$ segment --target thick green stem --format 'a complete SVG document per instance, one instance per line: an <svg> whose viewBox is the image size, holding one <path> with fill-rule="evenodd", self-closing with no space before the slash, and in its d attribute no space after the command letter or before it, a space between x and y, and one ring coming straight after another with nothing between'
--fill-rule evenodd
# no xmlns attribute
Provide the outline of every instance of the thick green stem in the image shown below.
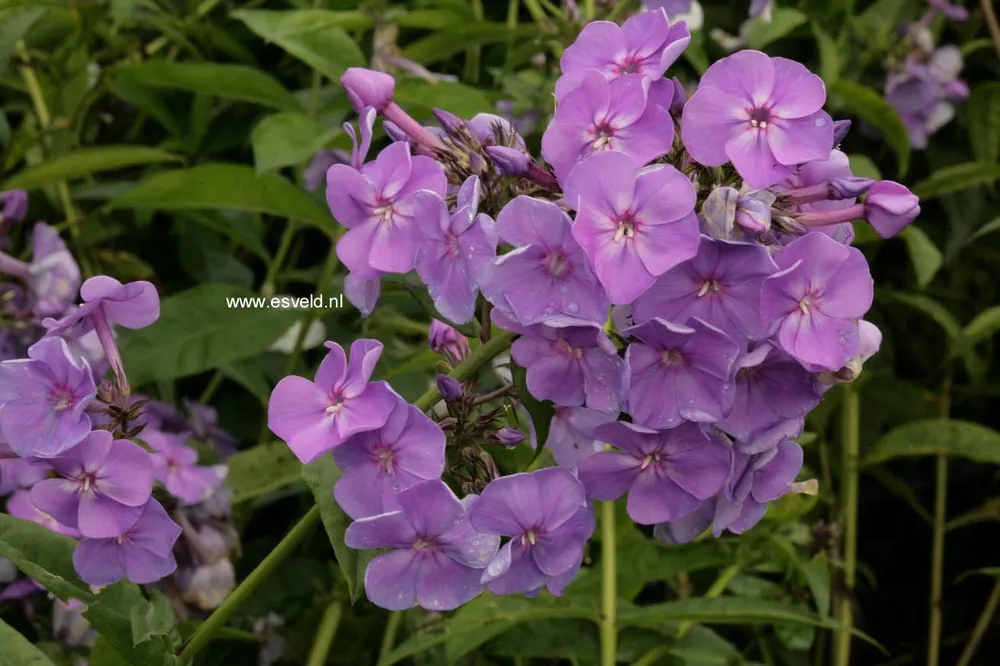
<svg viewBox="0 0 1000 666"><path fill-rule="evenodd" d="M403 616L402 611L392 611L390 615L381 641L377 665L384 664L387 660L388 656L392 651L395 645L398 632Z"/></svg>
<svg viewBox="0 0 1000 666"><path fill-rule="evenodd" d="M338 602L333 602L326 608L320 622L306 666L324 666L327 661L329 654L342 614L342 604Z"/></svg>
<svg viewBox="0 0 1000 666"><path fill-rule="evenodd" d="M928 643L927 666L938 666L940 657L942 622L942 606L943 572L947 509L948 459L946 455L938 455L936 461L935 504L934 510L930 606L930 621ZM940 407L940 417L945 420L950 414L950 400L952 377L950 371L943 380Z"/></svg>
<svg viewBox="0 0 1000 666"><path fill-rule="evenodd" d="M600 622L601 666L615 666L617 651L617 637L616 614L617 606L616 535L614 502L601 502L601 530L602 610Z"/></svg>
<svg viewBox="0 0 1000 666"><path fill-rule="evenodd" d="M585 0L584 4L584 8L583 17L586 22L593 21L596 17L596 4L595 0Z"/></svg>
<svg viewBox="0 0 1000 666"><path fill-rule="evenodd" d="M841 524L843 532L843 544L844 590L837 600L836 617L838 623L834 643L834 666L849 666L853 623L853 603L856 575L858 504L858 463L860 431L859 396L853 387L846 385L842 410L841 438L842 458L841 472L842 480L842 505Z"/></svg>
<svg viewBox="0 0 1000 666"><path fill-rule="evenodd" d="M181 664L189 664L225 624L232 615L274 570L292 554L320 521L320 510L315 505L292 529L275 548L207 619L198 629L182 650L178 657Z"/></svg>
<svg viewBox="0 0 1000 666"><path fill-rule="evenodd" d="M979 618L971 636L963 651L959 660L956 666L968 666L979 644L991 625L998 606L1000 603L1000 579L995 584L991 594Z"/></svg>
<svg viewBox="0 0 1000 666"><path fill-rule="evenodd" d="M503 330L487 342L473 350L467 358L453 370L449 375L461 382L466 381L485 364L510 347L514 334ZM413 404L423 411L430 409L440 400L440 393L435 386L419 397Z"/></svg>

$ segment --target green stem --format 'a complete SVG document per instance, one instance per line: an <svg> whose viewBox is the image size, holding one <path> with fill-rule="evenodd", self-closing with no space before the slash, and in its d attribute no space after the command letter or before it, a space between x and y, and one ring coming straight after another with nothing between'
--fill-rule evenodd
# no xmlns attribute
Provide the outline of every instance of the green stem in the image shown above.
<svg viewBox="0 0 1000 666"><path fill-rule="evenodd" d="M941 605L942 607L943 571L946 525L948 472L948 457L940 454L936 460L936 472L932 554L930 609L930 621L928 643L927 666L938 666L940 657L942 622ZM943 381L940 409L940 417L945 420L950 414L950 399L952 379L950 370Z"/></svg>
<svg viewBox="0 0 1000 666"><path fill-rule="evenodd" d="M313 506L266 558L254 569L198 629L180 653L178 658L180 664L189 664L194 658L212 639L244 602L276 568L290 556L320 521L320 512L318 506Z"/></svg>
<svg viewBox="0 0 1000 666"><path fill-rule="evenodd" d="M979 644L992 623L995 613L1000 602L1000 580L996 581L991 594L978 620L973 632L966 645L956 666L968 666Z"/></svg>
<svg viewBox="0 0 1000 666"><path fill-rule="evenodd" d="M470 83L477 83L479 75L481 56L481 47L477 45L468 48L466 53L465 72L464 79ZM471 9L475 20L478 24L484 21L484 14L482 0L471 0Z"/></svg>
<svg viewBox="0 0 1000 666"><path fill-rule="evenodd" d="M193 15L184 20L185 25L193 23L202 18L214 9L215 6L219 4L222 0L204 0L196 9ZM165 35L162 36L150 42L146 49L146 55L153 55L164 47L169 43L169 38Z"/></svg>
<svg viewBox="0 0 1000 666"><path fill-rule="evenodd" d="M596 4L595 0L585 0L584 5L583 19L587 22L594 20L596 16Z"/></svg>
<svg viewBox="0 0 1000 666"><path fill-rule="evenodd" d="M614 502L601 502L601 527L602 609L600 624L601 666L615 666L617 653L617 637L616 614L617 607L616 534Z"/></svg>
<svg viewBox="0 0 1000 666"><path fill-rule="evenodd" d="M283 266L288 253L297 228L297 224L291 220L287 220L286 224L276 253L269 265L261 290L262 295L267 296L273 296L275 292L275 281L278 273Z"/></svg>
<svg viewBox="0 0 1000 666"><path fill-rule="evenodd" d="M403 616L402 611L394 611L390 613L386 628L381 641L377 664L384 664L395 646L396 638Z"/></svg>
<svg viewBox="0 0 1000 666"><path fill-rule="evenodd" d="M838 598L836 610L837 625L834 643L834 666L849 666L853 623L853 603L856 574L858 508L858 459L860 444L860 415L859 396L853 387L846 385L842 410L841 438L842 458L842 510L841 523L843 531L843 557L845 591Z"/></svg>
<svg viewBox="0 0 1000 666"><path fill-rule="evenodd" d="M716 598L722 595L730 583L739 573L741 569L740 564L733 564L724 569L706 592L703 598ZM687 620L680 625L677 635L677 641L682 638L697 624L693 621Z"/></svg>
<svg viewBox="0 0 1000 666"><path fill-rule="evenodd" d="M502 330L487 342L473 350L469 356L450 373L452 377L462 382L467 380L485 364L508 348L515 334ZM440 394L436 386L430 389L418 398L413 404L423 411L430 409L440 400Z"/></svg>
<svg viewBox="0 0 1000 666"><path fill-rule="evenodd" d="M632 3L631 0L619 0L604 19L605 20L613 22L617 20L626 10L631 8Z"/></svg>
<svg viewBox="0 0 1000 666"><path fill-rule="evenodd" d="M326 608L320 622L306 666L325 666L342 614L342 606L340 602L333 602Z"/></svg>
<svg viewBox="0 0 1000 666"><path fill-rule="evenodd" d="M221 371L217 370L210 379L210 381L197 401L202 404L208 404L221 384L224 379L224 375Z"/></svg>

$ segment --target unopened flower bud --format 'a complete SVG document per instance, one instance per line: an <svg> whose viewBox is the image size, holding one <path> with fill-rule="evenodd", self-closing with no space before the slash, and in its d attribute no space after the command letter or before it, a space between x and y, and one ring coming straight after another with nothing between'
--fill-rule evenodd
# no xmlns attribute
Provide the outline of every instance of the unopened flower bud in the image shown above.
<svg viewBox="0 0 1000 666"><path fill-rule="evenodd" d="M431 349L437 353L445 355L453 365L457 365L468 356L469 352L468 340L458 331L452 327L437 320L432 320L429 331L429 344Z"/></svg>
<svg viewBox="0 0 1000 666"><path fill-rule="evenodd" d="M864 320L859 320L858 325L859 346L855 355L839 370L835 372L825 372L819 373L818 378L822 383L830 385L840 383L849 383L855 381L860 375L863 369L863 364L878 352L882 339L882 333L875 325Z"/></svg>
<svg viewBox="0 0 1000 666"><path fill-rule="evenodd" d="M499 171L504 175L517 177L523 175L527 172L531 162L531 157L521 150L502 146L490 146L485 148L486 152L493 161Z"/></svg>
<svg viewBox="0 0 1000 666"><path fill-rule="evenodd" d="M479 175L485 170L486 162L480 153L476 152L469 152L469 170L472 174Z"/></svg>
<svg viewBox="0 0 1000 666"><path fill-rule="evenodd" d="M23 220L27 214L28 204L28 196L26 190L16 189L3 192L0 192L0 223L7 222L19 222Z"/></svg>
<svg viewBox="0 0 1000 666"><path fill-rule="evenodd" d="M493 438L499 443L508 448L513 448L525 440L525 435L520 431L514 428L507 427L493 433Z"/></svg>
<svg viewBox="0 0 1000 666"><path fill-rule="evenodd" d="M731 238L734 224L739 195L737 189L730 187L718 187L709 193L702 207L701 213L704 223L704 233L715 238L726 240Z"/></svg>
<svg viewBox="0 0 1000 666"><path fill-rule="evenodd" d="M920 214L919 198L904 186L893 181L879 181L870 186L864 203L865 215L869 223L882 238L890 238L896 235L912 222Z"/></svg>
<svg viewBox="0 0 1000 666"><path fill-rule="evenodd" d="M464 120L455 114L446 110L434 108L433 113L438 122L447 133L453 135L458 135L466 132L466 124Z"/></svg>
<svg viewBox="0 0 1000 666"><path fill-rule="evenodd" d="M454 402L460 400L463 394L463 390L460 382L454 378L444 374L440 374L437 378L437 386L441 396L446 402Z"/></svg>
<svg viewBox="0 0 1000 666"><path fill-rule="evenodd" d="M853 199L867 192L874 182L872 179L852 176L834 179L829 182L829 186L831 198L836 200Z"/></svg>
<svg viewBox="0 0 1000 666"><path fill-rule="evenodd" d="M749 235L755 237L761 236L769 231L771 223L770 204L750 196L740 196L737 200L735 223L745 232Z"/></svg>
<svg viewBox="0 0 1000 666"><path fill-rule="evenodd" d="M674 89L673 98L669 109L672 114L678 117L680 117L687 99L687 94L685 88L681 82L677 77L672 77L672 81L674 85Z"/></svg>
<svg viewBox="0 0 1000 666"><path fill-rule="evenodd" d="M409 137L400 128L390 121L383 121L383 128L388 136L394 141L399 142L399 141L408 142L410 141Z"/></svg>
<svg viewBox="0 0 1000 666"><path fill-rule="evenodd" d="M347 69L340 79L342 85L350 101L356 112L361 113L365 107L373 107L379 112L383 111L388 104L392 102L395 82L393 77L385 73L363 68L352 67Z"/></svg>
<svg viewBox="0 0 1000 666"><path fill-rule="evenodd" d="M846 137L852 125L852 121L848 119L838 120L833 122L833 148L835 148L841 144Z"/></svg>

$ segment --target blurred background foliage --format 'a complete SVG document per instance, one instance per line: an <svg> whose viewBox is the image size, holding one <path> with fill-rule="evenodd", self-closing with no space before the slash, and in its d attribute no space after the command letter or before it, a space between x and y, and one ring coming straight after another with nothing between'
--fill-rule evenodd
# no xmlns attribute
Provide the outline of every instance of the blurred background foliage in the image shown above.
<svg viewBox="0 0 1000 666"><path fill-rule="evenodd" d="M122 333L126 367L143 392L168 402L197 397L219 409L221 425L243 442L229 469L243 546L237 576L249 573L314 502L293 459L268 437L264 407L271 388L286 373L312 374L319 340L348 342L363 332L387 345L379 372L410 401L429 387L438 358L426 348L428 312L403 283L389 287L376 314L363 321L350 306L309 311L225 309L226 295L340 294L342 274L329 247L337 228L308 173L318 153L351 147L341 125L352 113L336 79L349 66L370 66L396 74L396 101L421 121L437 106L466 117L491 110L513 118L535 154L550 113L559 55L579 30L583 16L622 18L637 10L639 2L528 0L75 0L0 0L0 190L25 187L31 194L29 219L58 224L86 273L154 281L164 297L162 321L148 330ZM805 476L819 478L819 496L786 496L751 533L669 548L623 519L618 533L619 661L634 664L996 664L1000 659L994 612L1000 597L998 550L1000 434L1000 366L995 361L1000 253L1000 35L990 3L967 0L968 21L937 17L927 25L935 43L957 45L971 96L922 148L912 148L907 126L883 95L887 72L906 58L905 27L927 11L924 0L779 0L770 17L748 20L745 0L704 0L704 24L671 72L692 89L701 71L737 43L803 61L827 81L830 112L856 121L844 146L858 175L901 180L922 197L923 215L900 238L883 242L859 227L856 243L867 254L878 286L871 318L886 334L882 349L853 386L832 391L810 419ZM600 568L587 567L562 599L480 598L448 617L415 609L393 617L362 600L350 604L358 582L342 577L324 534L317 532L240 607L227 633L197 657L197 664L596 664ZM0 617L38 645L58 665L89 657L90 666L125 663L101 638L91 651L54 644L48 615L0 600ZM511 451L501 465L525 465L531 451ZM316 656L316 636L331 633L334 646ZM595 536L586 563L600 563L603 545ZM856 639L849 657L850 625L883 646ZM29 226L9 230L16 248ZM180 627L183 635L201 618L192 614Z"/></svg>

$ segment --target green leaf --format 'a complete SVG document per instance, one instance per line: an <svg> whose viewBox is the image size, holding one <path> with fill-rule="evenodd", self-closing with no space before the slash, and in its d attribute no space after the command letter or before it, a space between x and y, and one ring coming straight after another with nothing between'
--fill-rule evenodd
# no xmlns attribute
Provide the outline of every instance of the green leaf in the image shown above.
<svg viewBox="0 0 1000 666"><path fill-rule="evenodd" d="M458 83L444 81L432 82L421 79L408 78L397 81L394 96L395 101L416 116L428 116L433 108L445 109L465 118L470 118L478 113L495 111L490 99L481 90Z"/></svg>
<svg viewBox="0 0 1000 666"><path fill-rule="evenodd" d="M597 610L572 605L543 593L534 599L509 596L497 597L487 592L460 608L442 631L424 631L416 633L394 649L379 666L387 666L445 643L447 662L453 663L479 646L521 623L552 619L574 619L597 620Z"/></svg>
<svg viewBox="0 0 1000 666"><path fill-rule="evenodd" d="M150 87L185 91L197 94L254 103L283 110L301 110L301 105L281 84L269 75L260 70L245 66L232 64L175 62L164 60L149 60L144 62L120 66L112 71L116 75Z"/></svg>
<svg viewBox="0 0 1000 666"><path fill-rule="evenodd" d="M365 565L357 551L347 547L344 542L344 534L351 520L336 503L333 496L333 487L341 474L331 455L327 455L301 468L301 477L313 493L316 505L319 507L322 521L335 554L339 566L346 580L352 603L360 597L364 584L364 575Z"/></svg>
<svg viewBox="0 0 1000 666"><path fill-rule="evenodd" d="M974 461L1000 464L1000 433L977 423L951 419L929 419L914 422L895 428L879 440L862 462L866 465L873 465L898 457L945 455L965 457Z"/></svg>
<svg viewBox="0 0 1000 666"><path fill-rule="evenodd" d="M194 210L215 209L257 212L308 223L328 233L332 232L334 225L329 213L304 191L276 174L257 175L252 167L232 164L208 164L191 168L164 172L147 179L110 203L113 208L126 208L159 210Z"/></svg>
<svg viewBox="0 0 1000 666"><path fill-rule="evenodd" d="M774 10L770 21L765 21L761 16L750 20L748 26L748 41L750 48L759 50L789 34L808 20L807 16L801 12L791 8L782 7Z"/></svg>
<svg viewBox="0 0 1000 666"><path fill-rule="evenodd" d="M160 318L154 325L140 330L121 330L120 335L121 353L131 381L135 386L154 380L168 380L204 372L266 351L299 316L297 310L228 306L228 298L256 298L252 291L236 287L218 284L205 284L163 299Z"/></svg>
<svg viewBox="0 0 1000 666"><path fill-rule="evenodd" d="M106 146L77 149L70 153L55 157L36 166L23 170L4 183L3 189L35 189L60 180L72 180L89 174L105 172L140 165L173 161L183 161L180 157L158 149L141 146L123 146Z"/></svg>
<svg viewBox="0 0 1000 666"><path fill-rule="evenodd" d="M52 661L22 635L0 619L0 666L53 666Z"/></svg>
<svg viewBox="0 0 1000 666"><path fill-rule="evenodd" d="M502 23L469 22L460 27L445 29L411 43L403 49L403 57L419 62L423 65L430 65L446 60L472 46L479 46L492 43L505 43L511 40L522 43L532 39L540 34L539 27L534 24L523 24L511 29Z"/></svg>
<svg viewBox="0 0 1000 666"><path fill-rule="evenodd" d="M45 7L21 7L0 12L0 71L6 71L16 43L23 38L28 31L46 12Z"/></svg>
<svg viewBox="0 0 1000 666"><path fill-rule="evenodd" d="M664 603L627 609L619 613L619 624L624 627L656 627L667 622L690 621L709 624L723 624L760 625L786 623L825 627L832 627L836 624L824 620L800 606L777 601L751 597L726 597L720 598L694 597Z"/></svg>
<svg viewBox="0 0 1000 666"><path fill-rule="evenodd" d="M966 116L970 143L977 162L996 164L1000 150L1000 83L990 82L975 87L966 105Z"/></svg>
<svg viewBox="0 0 1000 666"><path fill-rule="evenodd" d="M819 50L820 66L819 72L826 85L831 85L839 79L841 67L840 56L841 49L836 40L817 23L813 22L811 27Z"/></svg>
<svg viewBox="0 0 1000 666"><path fill-rule="evenodd" d="M549 401L540 401L534 398L528 390L526 379L526 369L512 362L511 367L511 372L518 396L531 418L535 431L537 443L532 463L540 456L548 439L552 419L555 413L553 404Z"/></svg>
<svg viewBox="0 0 1000 666"><path fill-rule="evenodd" d="M327 146L329 142L338 132L337 130L328 131L316 121L301 113L283 112L264 117L254 128L251 135L256 172L260 174L287 166L295 165L310 159L320 150Z"/></svg>
<svg viewBox="0 0 1000 666"><path fill-rule="evenodd" d="M821 618L825 619L829 618L830 602L830 565L826 552L820 552L807 562L802 564L801 569L808 585Z"/></svg>
<svg viewBox="0 0 1000 666"><path fill-rule="evenodd" d="M131 610L131 623L133 642L135 646L150 640L155 636L165 636L170 634L174 627L174 615L168 600L159 590L150 590L151 599L134 605Z"/></svg>
<svg viewBox="0 0 1000 666"><path fill-rule="evenodd" d="M863 154L850 154L849 161L851 171L855 176L869 178L873 180L882 180L882 176L880 170L868 156Z"/></svg>
<svg viewBox="0 0 1000 666"><path fill-rule="evenodd" d="M1000 217L997 217L978 228L975 232L968 237L964 244L967 245L973 241L981 237L995 232L1000 230Z"/></svg>
<svg viewBox="0 0 1000 666"><path fill-rule="evenodd" d="M922 312L932 318L946 333L951 340L957 339L961 333L962 327L958 320L942 305L936 301L924 295L893 291L885 291L880 293L902 304Z"/></svg>
<svg viewBox="0 0 1000 666"><path fill-rule="evenodd" d="M880 95L872 89L844 79L839 79L828 87L832 106L852 113L873 126L881 132L896 154L898 165L898 175L901 179L908 170L911 149L909 135L906 128L897 111Z"/></svg>
<svg viewBox="0 0 1000 666"><path fill-rule="evenodd" d="M92 646L87 662L88 666L131 666L125 658L121 656L106 637L99 635Z"/></svg>
<svg viewBox="0 0 1000 666"><path fill-rule="evenodd" d="M912 225L903 230L900 236L906 243L910 258L916 274L918 286L923 289L929 284L942 266L944 262L942 253L922 230Z"/></svg>
<svg viewBox="0 0 1000 666"><path fill-rule="evenodd" d="M963 332L963 341L969 344L976 344L992 337L1000 330L1000 306L994 306L979 313L965 328Z"/></svg>
<svg viewBox="0 0 1000 666"><path fill-rule="evenodd" d="M301 482L303 469L301 464L283 441L259 444L250 449L239 451L228 459L228 471L227 482L233 494L233 503L239 503L253 499L286 486Z"/></svg>
<svg viewBox="0 0 1000 666"><path fill-rule="evenodd" d="M913 193L925 200L970 189L977 186L990 184L1000 178L1000 165L975 162L970 162L938 169L934 171L930 177L917 183L912 189Z"/></svg>
<svg viewBox="0 0 1000 666"><path fill-rule="evenodd" d="M338 12L321 9L302 9L289 11L249 10L238 10L231 13L233 17L243 22L255 33L267 41L276 43L283 49L325 76L336 82L348 67L365 65L365 59L357 45L342 28L346 20L353 21L357 18L354 12Z"/></svg>
<svg viewBox="0 0 1000 666"><path fill-rule="evenodd" d="M138 109L145 112L158 121L173 137L180 137L184 135L184 131L169 105L163 100L161 92L125 77L118 77L108 82L109 91L116 97Z"/></svg>

